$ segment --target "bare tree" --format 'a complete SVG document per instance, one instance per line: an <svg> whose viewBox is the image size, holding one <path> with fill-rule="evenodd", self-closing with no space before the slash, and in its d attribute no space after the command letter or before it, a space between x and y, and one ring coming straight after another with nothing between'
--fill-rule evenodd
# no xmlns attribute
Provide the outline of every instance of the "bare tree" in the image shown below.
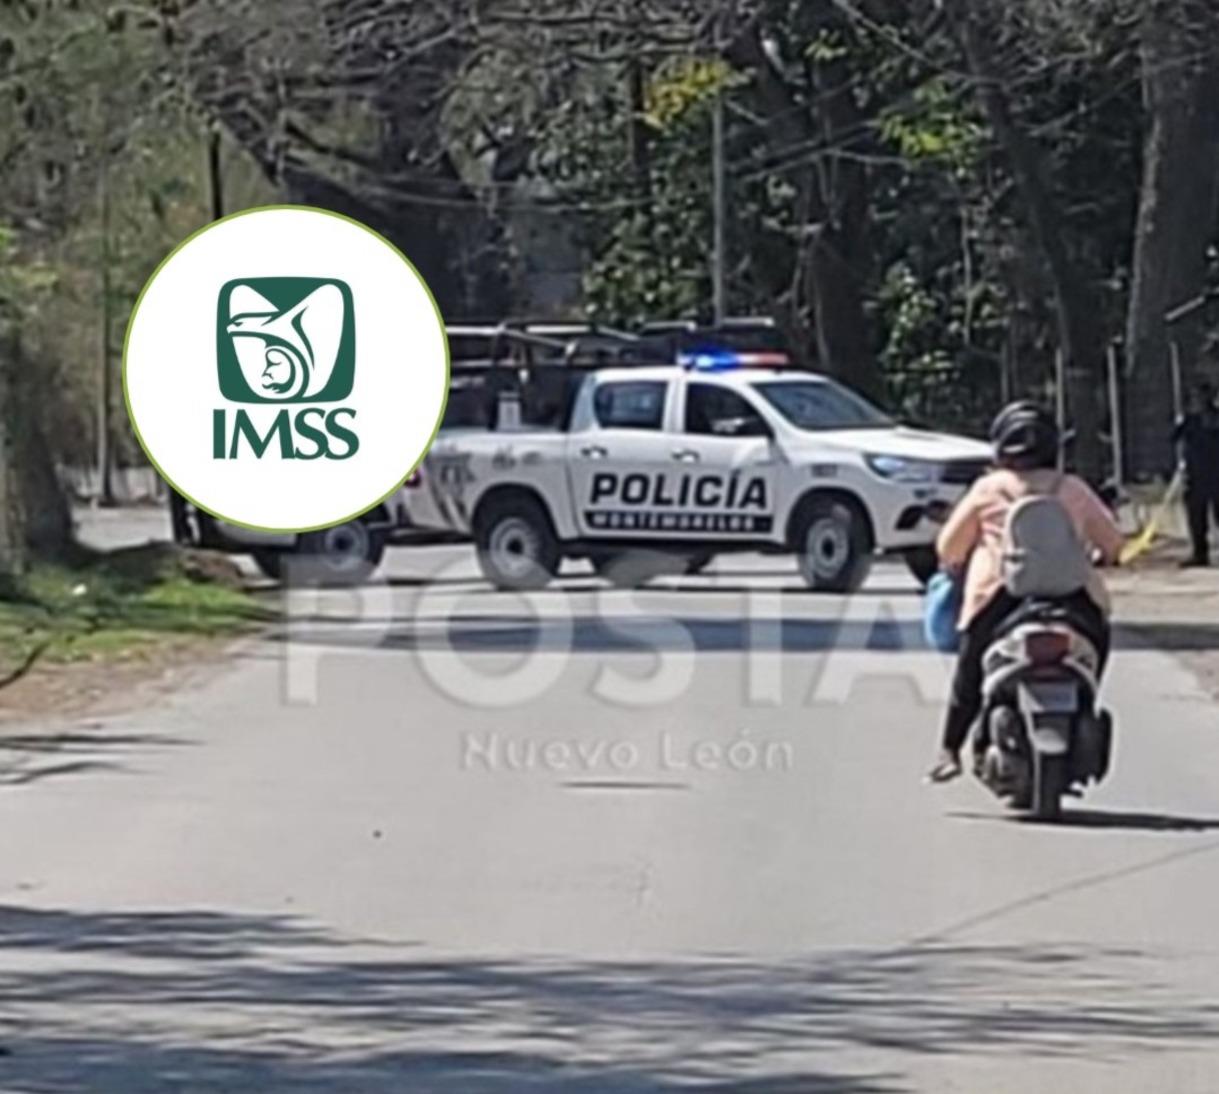
<svg viewBox="0 0 1219 1094"><path fill-rule="evenodd" d="M1102 382L1106 341L1101 308L1085 270L1071 252L1065 218L1049 182L1045 151L1017 120L1012 102L1013 79L994 45L1005 14L989 0L941 0L959 42L976 95L1003 151L1020 196L1024 220L1048 271L1052 285L1059 348L1064 357L1068 405L1076 432L1074 461L1080 472L1099 477L1103 457L1100 436Z"/></svg>
<svg viewBox="0 0 1219 1094"><path fill-rule="evenodd" d="M1219 19L1211 3L1155 0L1146 4L1139 27L1143 93L1147 114L1143 154L1143 175L1133 250L1133 278L1127 321L1131 469L1137 473L1161 473L1172 467L1170 428L1174 408L1167 312L1198 294L1204 286L1207 247L1217 226L1216 205L1219 192ZM1201 340L1197 315L1171 330L1187 369L1194 363Z"/></svg>

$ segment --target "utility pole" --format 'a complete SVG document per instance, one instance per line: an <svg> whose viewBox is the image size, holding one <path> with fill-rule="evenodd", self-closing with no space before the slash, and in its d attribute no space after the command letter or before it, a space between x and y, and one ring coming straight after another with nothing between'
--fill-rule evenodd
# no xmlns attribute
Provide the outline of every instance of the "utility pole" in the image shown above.
<svg viewBox="0 0 1219 1094"><path fill-rule="evenodd" d="M209 186L211 213L213 220L219 220L225 215L224 206L223 173L221 155L221 133L218 124L213 124L209 131L207 154L207 174Z"/></svg>
<svg viewBox="0 0 1219 1094"><path fill-rule="evenodd" d="M713 104L712 125L713 213L713 248L712 265L713 311L716 325L722 324L726 316L726 291L725 278L726 256L726 232L725 227L726 211L724 145L724 97L722 87L717 93Z"/></svg>
<svg viewBox="0 0 1219 1094"><path fill-rule="evenodd" d="M101 314L100 375L97 412L97 464L98 486L96 502L99 506L113 506L115 502L112 477L113 458L111 440L112 384L112 299L110 234L111 230L111 201L109 179L109 148L104 144L99 176L101 227L100 256Z"/></svg>
<svg viewBox="0 0 1219 1094"><path fill-rule="evenodd" d="M1124 485L1124 458L1122 408L1119 355L1120 341L1115 339L1110 342L1107 355L1112 455L1114 471L1112 477L1119 494Z"/></svg>
<svg viewBox="0 0 1219 1094"><path fill-rule="evenodd" d="M1055 352L1055 417L1061 439L1066 436L1068 411L1067 403L1065 354L1060 346ZM1061 472L1066 469L1066 447L1065 443L1060 443L1059 454L1057 464L1058 468Z"/></svg>

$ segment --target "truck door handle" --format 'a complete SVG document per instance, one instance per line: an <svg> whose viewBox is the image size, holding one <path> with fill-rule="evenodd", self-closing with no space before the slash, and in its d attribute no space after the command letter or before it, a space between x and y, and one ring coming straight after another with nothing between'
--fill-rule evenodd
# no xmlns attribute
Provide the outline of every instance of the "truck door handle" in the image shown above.
<svg viewBox="0 0 1219 1094"><path fill-rule="evenodd" d="M688 448L680 448L672 450L672 455L674 459L685 462L697 462L700 458L699 454L696 450Z"/></svg>
<svg viewBox="0 0 1219 1094"><path fill-rule="evenodd" d="M582 457L593 459L602 459L608 457L608 451L605 447L598 445L588 445L579 450Z"/></svg>

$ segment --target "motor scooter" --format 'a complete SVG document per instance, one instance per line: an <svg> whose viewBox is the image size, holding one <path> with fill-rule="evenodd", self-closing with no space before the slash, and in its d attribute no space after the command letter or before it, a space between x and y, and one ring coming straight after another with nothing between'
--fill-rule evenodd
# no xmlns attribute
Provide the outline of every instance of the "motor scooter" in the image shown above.
<svg viewBox="0 0 1219 1094"><path fill-rule="evenodd" d="M1101 782L1110 768L1113 728L1111 714L1098 706L1099 658L1096 643L1079 617L1063 601L1035 600L1024 603L1001 627L983 657L983 709L972 738L974 772L985 785L1014 808L1026 810L1039 819L1057 819L1064 794L1080 794L1084 785Z"/></svg>

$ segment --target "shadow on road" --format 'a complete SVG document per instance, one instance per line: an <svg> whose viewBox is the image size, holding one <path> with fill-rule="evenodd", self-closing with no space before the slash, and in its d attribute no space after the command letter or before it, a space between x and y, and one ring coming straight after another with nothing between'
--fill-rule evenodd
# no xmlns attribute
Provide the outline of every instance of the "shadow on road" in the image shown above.
<svg viewBox="0 0 1219 1094"><path fill-rule="evenodd" d="M1219 818L1205 818L1150 812L1130 812L1089 809L1066 809L1056 824L1064 827L1109 830L1115 829L1136 831L1193 833L1219 830Z"/></svg>
<svg viewBox="0 0 1219 1094"><path fill-rule="evenodd" d="M172 1089L208 1092L434 1092L458 1094L529 1091L752 1092L758 1094L888 1094L913 1089L907 1069L934 1057L991 1056L1018 1067L1036 1058L1111 1060L1212 1046L1219 1033L1219 1003L1174 993L1160 983L1161 959L1141 951L1070 946L916 946L884 951L840 951L781 962L717 958L628 962L412 959L413 947L338 937L289 918L212 912L92 914L0 906L0 1043L10 1054L0 1061L0 1087L36 1094L150 1094Z"/></svg>
<svg viewBox="0 0 1219 1094"><path fill-rule="evenodd" d="M190 744L186 739L157 734L130 734L102 731L97 733L67 732L39 734L0 734L0 787L24 785L52 777L109 770L118 771L126 769L125 760L145 750Z"/></svg>
<svg viewBox="0 0 1219 1094"><path fill-rule="evenodd" d="M710 595L783 595L797 598L815 596L798 576L786 571L782 575L789 580L782 586L759 585L756 579L775 576L764 572L744 570L735 573L722 572L713 575L653 581L640 589L622 590L620 595L644 598L657 595L694 594L703 597ZM395 574L384 578L378 578L370 587L384 586L393 589L445 587L466 590L483 598L511 598L517 594L498 590L476 575L457 577ZM571 575L562 577L542 590L535 590L529 595L542 598L569 597L576 594L610 593L613 587L606 581L590 575ZM867 598L908 598L922 596L919 588L910 584L888 585L869 584L849 595Z"/></svg>
<svg viewBox="0 0 1219 1094"><path fill-rule="evenodd" d="M426 649L452 648L460 652L526 652L572 650L576 652L606 653L689 648L707 652L774 651L813 653L835 650L932 653L925 642L920 619L899 619L881 608L863 618L713 618L657 612L656 616L645 614L646 604L637 613L541 617L527 614L465 613L442 616L315 614L297 616L288 628L273 635L273 639L352 648ZM1115 632L1114 647L1124 651L1219 650L1219 625L1165 624L1152 627L1120 628Z"/></svg>
<svg viewBox="0 0 1219 1094"><path fill-rule="evenodd" d="M807 653L843 650L883 652L926 651L919 623L879 616L873 620L732 619L691 616L577 616L570 619L542 619L526 615L472 614L468 615L420 617L410 621L351 620L385 629L370 642L370 631L332 621L328 625L298 622L272 636L275 641L358 648L413 649L449 649L469 653L551 652L604 653L694 649L701 652L777 651Z"/></svg>
<svg viewBox="0 0 1219 1094"><path fill-rule="evenodd" d="M1167 652L1219 650L1219 623L1177 622L1164 621L1153 623L1141 623L1122 629L1119 634L1121 648L1132 649L1144 649Z"/></svg>
<svg viewBox="0 0 1219 1094"><path fill-rule="evenodd" d="M1208 818L1152 812L1102 810L1091 808L1074 808L1065 805L1061 816L1055 821L1043 821L1024 813L990 813L959 811L948 813L950 817L967 820L980 820L1045 827L1178 833L1198 833L1219 830L1219 818Z"/></svg>

